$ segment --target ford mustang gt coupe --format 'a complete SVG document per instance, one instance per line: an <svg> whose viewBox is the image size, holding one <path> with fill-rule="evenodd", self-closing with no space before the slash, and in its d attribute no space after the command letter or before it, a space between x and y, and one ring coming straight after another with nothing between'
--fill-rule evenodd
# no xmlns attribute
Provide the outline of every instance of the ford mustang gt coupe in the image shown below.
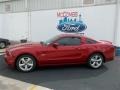
<svg viewBox="0 0 120 90"><path fill-rule="evenodd" d="M21 44L13 46L8 47L5 52L5 55L4 55L6 63L10 66L17 69L18 70L24 72L29 72L35 69L35 67L50 66L61 65L80 64L87 64L92 68L96 69L102 66L103 64L103 63L114 60L115 52L114 46L113 46L111 42L107 41L99 41L83 36L76 34L61 34L63 35L58 35L46 41L39 43L31 43Z"/></svg>

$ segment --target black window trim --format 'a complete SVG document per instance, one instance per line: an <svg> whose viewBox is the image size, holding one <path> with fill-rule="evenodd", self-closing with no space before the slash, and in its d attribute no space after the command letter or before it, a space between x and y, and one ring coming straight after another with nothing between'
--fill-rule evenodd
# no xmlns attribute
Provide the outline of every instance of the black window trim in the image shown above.
<svg viewBox="0 0 120 90"><path fill-rule="evenodd" d="M58 40L65 38L79 38L80 40L80 44L78 45L72 45L75 46L79 46L81 44L82 38L77 36L67 36L59 38L58 39L53 42L53 43L57 43ZM73 46L71 45L59 45L62 46Z"/></svg>

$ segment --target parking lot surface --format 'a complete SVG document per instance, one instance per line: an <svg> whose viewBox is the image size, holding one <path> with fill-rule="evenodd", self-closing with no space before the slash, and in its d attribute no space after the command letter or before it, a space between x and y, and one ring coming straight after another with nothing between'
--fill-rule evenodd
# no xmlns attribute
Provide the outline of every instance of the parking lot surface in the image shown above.
<svg viewBox="0 0 120 90"><path fill-rule="evenodd" d="M8 67L4 61L4 60L3 56L0 56L0 78L2 77L5 77L11 79L17 80L17 82L21 82L28 83L32 85L35 85L50 88L56 90L120 90L120 57L116 57L114 61L103 64L105 65L99 69L91 69L85 66L86 65L74 66L57 67L41 68L37 69L33 72L29 73L23 73L19 72L16 70L8 68ZM1 89L5 87L5 83L3 86L1 79L0 80L0 86L0 90L4 90L5 89ZM23 87L24 87L24 84L20 86ZM36 89L31 89L34 90L38 90ZM6 88L5 90L8 90ZM14 89L16 90L16 88Z"/></svg>

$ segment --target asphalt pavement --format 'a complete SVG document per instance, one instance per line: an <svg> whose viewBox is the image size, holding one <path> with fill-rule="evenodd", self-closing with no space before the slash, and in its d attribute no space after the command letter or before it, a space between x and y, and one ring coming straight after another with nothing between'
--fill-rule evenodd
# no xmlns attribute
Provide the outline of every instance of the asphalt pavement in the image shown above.
<svg viewBox="0 0 120 90"><path fill-rule="evenodd" d="M24 73L18 72L18 71L14 69L10 69L6 64L4 61L4 60L3 56L0 56L0 76L2 76L13 79L24 82L32 84L49 88L56 90L120 90L120 57L116 57L114 61L106 63L99 69L91 69L86 66L87 65L71 66L52 67L42 68L37 69L33 72L29 73ZM0 83L0 88L2 87Z"/></svg>

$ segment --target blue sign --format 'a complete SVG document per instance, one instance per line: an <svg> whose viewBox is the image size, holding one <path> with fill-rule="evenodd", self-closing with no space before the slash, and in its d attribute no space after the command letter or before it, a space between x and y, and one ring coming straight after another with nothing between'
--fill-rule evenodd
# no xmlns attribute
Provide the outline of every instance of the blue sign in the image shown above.
<svg viewBox="0 0 120 90"><path fill-rule="evenodd" d="M87 26L81 19L81 15L79 15L79 19L78 21L76 17L73 17L72 19L68 17L62 17L64 18L59 20L59 24L57 25L57 29L62 32L73 33L81 32L85 30L87 27Z"/></svg>

